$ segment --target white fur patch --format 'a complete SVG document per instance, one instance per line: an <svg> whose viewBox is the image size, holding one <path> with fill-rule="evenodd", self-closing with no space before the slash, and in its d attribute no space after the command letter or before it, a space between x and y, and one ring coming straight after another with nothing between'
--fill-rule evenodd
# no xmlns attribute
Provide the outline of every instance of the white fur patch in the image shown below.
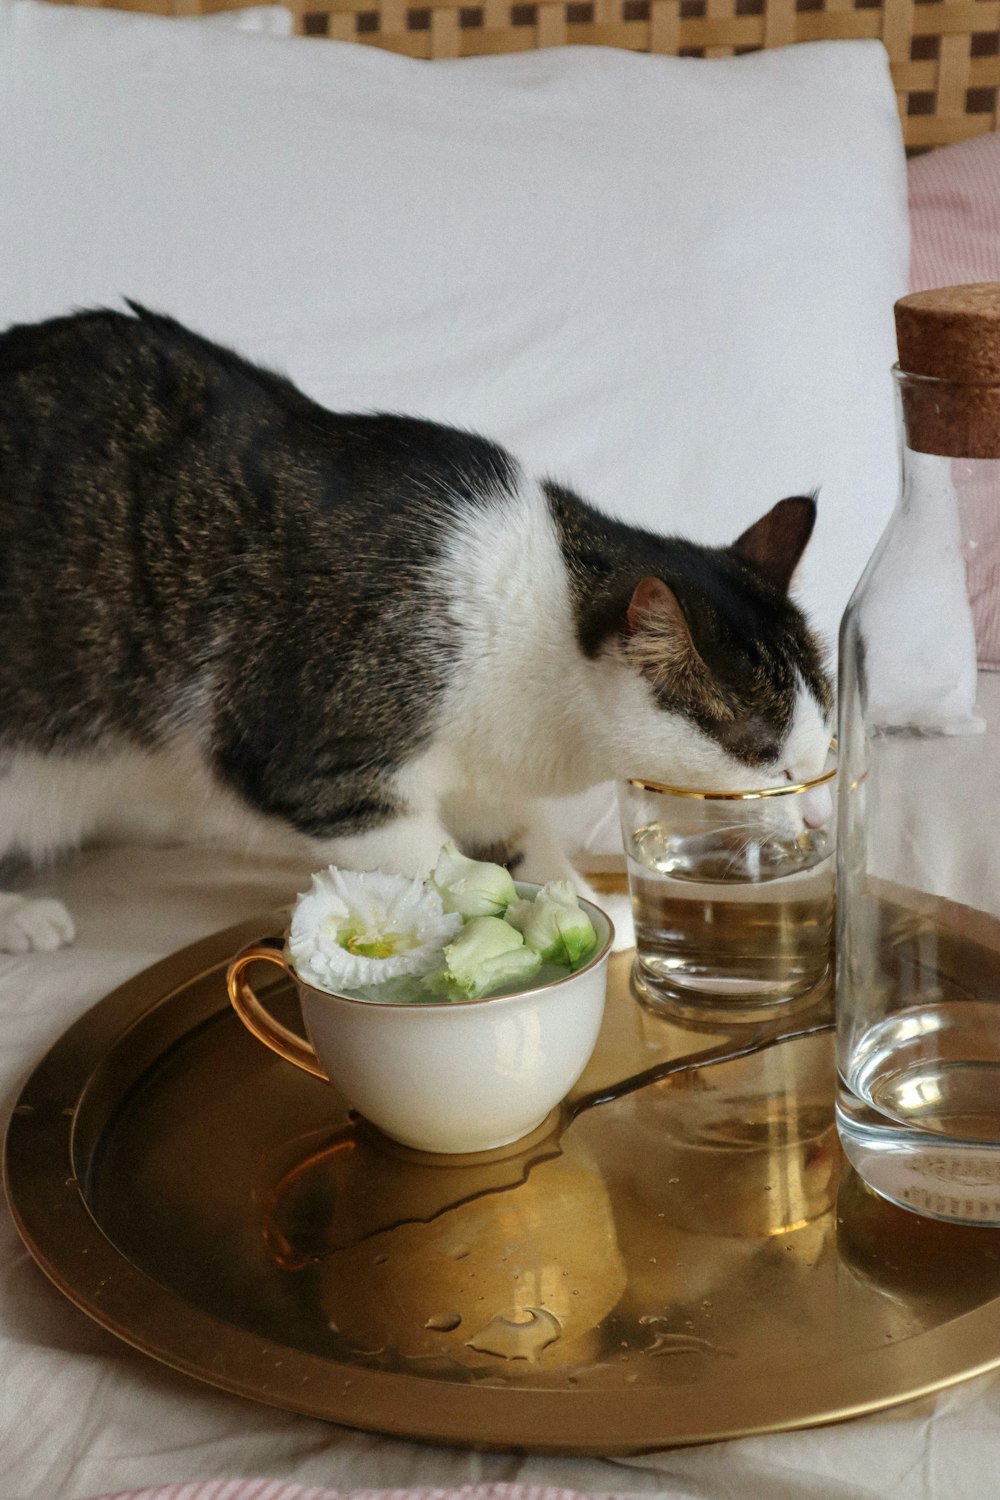
<svg viewBox="0 0 1000 1500"><path fill-rule="evenodd" d="M85 841L167 843L201 839L244 846L292 834L276 820L261 817L215 779L194 742L179 738L167 749L153 754L130 750L72 756L26 752L11 753L0 769L0 855L20 852L34 861L43 861L61 850L78 846Z"/></svg>
<svg viewBox="0 0 1000 1500"><path fill-rule="evenodd" d="M604 778L601 729L592 722L591 666L579 652L567 576L557 533L544 493L536 482L522 478L514 495L501 495L488 505L470 510L453 536L441 568L452 620L462 640L461 663L444 705L437 745L449 752L465 783L494 789L494 804L502 788L534 796L569 793Z"/></svg>

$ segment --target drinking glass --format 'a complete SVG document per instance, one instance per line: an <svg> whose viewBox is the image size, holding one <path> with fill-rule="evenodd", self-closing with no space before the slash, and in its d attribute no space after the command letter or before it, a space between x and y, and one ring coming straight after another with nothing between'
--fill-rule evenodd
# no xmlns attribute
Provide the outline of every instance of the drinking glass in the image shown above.
<svg viewBox="0 0 1000 1500"><path fill-rule="evenodd" d="M760 1020L813 989L827 974L831 961L834 882L834 795L837 771L832 758L823 773L810 781L743 790L707 790L631 780L619 786L619 804L636 932L633 988L646 1007L672 1018L710 1023L745 1019Z"/></svg>

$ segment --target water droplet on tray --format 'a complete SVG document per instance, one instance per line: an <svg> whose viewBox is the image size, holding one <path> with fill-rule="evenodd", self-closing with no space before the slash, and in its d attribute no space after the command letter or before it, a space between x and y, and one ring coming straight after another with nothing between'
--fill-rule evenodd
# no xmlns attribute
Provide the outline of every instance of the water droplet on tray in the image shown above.
<svg viewBox="0 0 1000 1500"><path fill-rule="evenodd" d="M665 1356L685 1354L702 1354L731 1355L732 1351L723 1348L707 1340L695 1335L674 1330L667 1326L668 1320L661 1315L645 1314L638 1319L641 1326L650 1327L653 1332L653 1343L645 1348L643 1352L651 1356Z"/></svg>
<svg viewBox="0 0 1000 1500"><path fill-rule="evenodd" d="M558 1319L546 1309L531 1307L496 1316L482 1329L467 1341L467 1347L508 1359L524 1359L534 1364L542 1350L560 1338L562 1329Z"/></svg>
<svg viewBox="0 0 1000 1500"><path fill-rule="evenodd" d="M459 1327L462 1321L461 1316L458 1312L448 1312L431 1316L424 1324L425 1329L438 1331L449 1332Z"/></svg>

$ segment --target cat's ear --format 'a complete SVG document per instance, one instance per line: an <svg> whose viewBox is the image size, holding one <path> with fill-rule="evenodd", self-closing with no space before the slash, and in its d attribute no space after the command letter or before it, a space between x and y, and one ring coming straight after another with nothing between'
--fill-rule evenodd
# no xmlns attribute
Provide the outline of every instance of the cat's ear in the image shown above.
<svg viewBox="0 0 1000 1500"><path fill-rule="evenodd" d="M816 500L811 495L782 499L764 516L743 532L730 549L748 563L772 586L782 592L786 591L811 535L816 521Z"/></svg>
<svg viewBox="0 0 1000 1500"><path fill-rule="evenodd" d="M627 621L630 638L627 648L629 659L656 688L667 689L673 696L701 702L717 715L725 717L729 711L713 688L711 674L696 646L682 606L674 590L659 577L643 577L635 588L627 612Z"/></svg>
<svg viewBox="0 0 1000 1500"><path fill-rule="evenodd" d="M694 649L686 617L674 591L660 577L648 576L641 579L635 588L627 610L628 631L633 635L644 630L655 630L658 635L675 634L679 644L686 644Z"/></svg>

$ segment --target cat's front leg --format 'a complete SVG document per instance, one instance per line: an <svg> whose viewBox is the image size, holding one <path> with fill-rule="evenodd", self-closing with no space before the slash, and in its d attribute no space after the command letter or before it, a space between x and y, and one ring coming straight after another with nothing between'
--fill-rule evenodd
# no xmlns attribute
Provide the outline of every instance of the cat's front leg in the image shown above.
<svg viewBox="0 0 1000 1500"><path fill-rule="evenodd" d="M405 814L365 832L326 839L313 839L313 847L320 862L336 865L344 869L367 870L380 869L391 873L424 878L433 870L442 846L451 836L435 812L415 812Z"/></svg>

